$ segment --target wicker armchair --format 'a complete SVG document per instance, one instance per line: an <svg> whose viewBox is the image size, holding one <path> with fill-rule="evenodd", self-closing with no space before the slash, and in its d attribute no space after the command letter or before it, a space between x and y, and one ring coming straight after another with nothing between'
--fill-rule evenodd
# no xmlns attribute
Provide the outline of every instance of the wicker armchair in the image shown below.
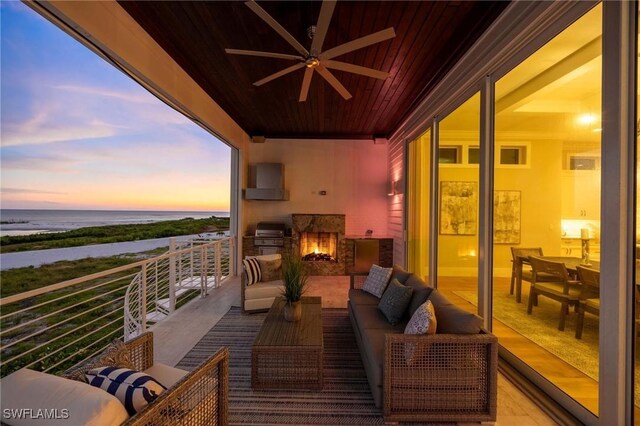
<svg viewBox="0 0 640 426"><path fill-rule="evenodd" d="M162 394L142 411L129 419L124 425L228 425L228 363L229 355L228 348L222 348L211 357ZM136 370L141 371L148 369L153 365L153 336L152 332L147 332L125 343L131 360Z"/></svg>

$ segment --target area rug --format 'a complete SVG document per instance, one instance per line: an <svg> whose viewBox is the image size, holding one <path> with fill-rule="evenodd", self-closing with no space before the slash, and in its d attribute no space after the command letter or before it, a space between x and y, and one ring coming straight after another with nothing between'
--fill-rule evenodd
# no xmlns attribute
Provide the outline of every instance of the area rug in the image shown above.
<svg viewBox="0 0 640 426"><path fill-rule="evenodd" d="M324 388L321 392L303 390L255 391L251 389L251 346L267 314L242 315L240 308L232 307L225 315L194 347L179 363L176 367L191 371L219 348L226 346L230 348L229 395L230 424L245 425L320 425L345 424L352 425L365 424L370 425L383 424L381 413L375 406L346 309L322 309L324 333Z"/></svg>
<svg viewBox="0 0 640 426"><path fill-rule="evenodd" d="M560 302L544 297L539 297L538 306L534 306L531 315L526 313L528 298L526 294L522 294L522 303L516 303L514 296L504 293L495 293L493 299L494 318L577 369L598 382L599 349L598 344L598 334L599 322L598 317L588 314L585 317L582 339L576 339L575 335L577 314L571 308L571 313L567 316L564 333L558 329L560 310ZM477 306L477 298L476 293L469 291L452 291L458 296ZM636 397L635 404L640 406L640 363L636 362L635 375Z"/></svg>

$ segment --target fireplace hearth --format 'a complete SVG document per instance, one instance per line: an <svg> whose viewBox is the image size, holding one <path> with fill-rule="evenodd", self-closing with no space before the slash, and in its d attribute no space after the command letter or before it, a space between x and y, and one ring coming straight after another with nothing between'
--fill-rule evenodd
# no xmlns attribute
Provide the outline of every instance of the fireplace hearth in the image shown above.
<svg viewBox="0 0 640 426"><path fill-rule="evenodd" d="M305 264L305 268L310 275L343 275L345 271L345 252L346 248L345 233L345 216L337 214L292 214L292 221L292 252L300 255Z"/></svg>

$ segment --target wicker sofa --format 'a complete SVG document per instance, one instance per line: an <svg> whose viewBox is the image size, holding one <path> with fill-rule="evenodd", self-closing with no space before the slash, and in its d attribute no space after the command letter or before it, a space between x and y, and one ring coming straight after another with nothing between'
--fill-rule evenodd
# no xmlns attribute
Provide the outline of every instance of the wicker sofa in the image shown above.
<svg viewBox="0 0 640 426"><path fill-rule="evenodd" d="M84 371L95 358L73 369L66 372L62 377L26 369L21 369L2 379L2 402L4 408L35 410L68 410L68 421L61 417L46 424L135 425L228 425L228 365L229 353L227 348L221 349L191 372L153 363L153 334L148 332L124 343L124 350L118 349L118 356L127 355L133 369L147 373L168 388L160 396L135 415L129 416L120 401L112 395L81 380ZM15 418L3 418L3 424L26 424Z"/></svg>
<svg viewBox="0 0 640 426"><path fill-rule="evenodd" d="M479 422L496 420L497 380L497 338L478 326L478 332L474 334L457 334L413 335L404 334L404 329L409 320L408 315L401 323L394 326L390 324L377 308L379 298L361 290L367 274L352 274L348 306L351 321L374 400L377 406L381 407L386 422ZM434 305L439 330L441 321L457 322L457 318L451 318L451 312L458 313L440 292L434 290L427 295ZM416 289L427 285L417 277L404 271L404 282L411 275L411 286ZM407 350L420 354L408 361ZM469 314L460 310L460 319L463 323ZM441 309L442 318L438 318L439 305L447 305L447 309ZM394 266L394 276L402 276L397 270Z"/></svg>

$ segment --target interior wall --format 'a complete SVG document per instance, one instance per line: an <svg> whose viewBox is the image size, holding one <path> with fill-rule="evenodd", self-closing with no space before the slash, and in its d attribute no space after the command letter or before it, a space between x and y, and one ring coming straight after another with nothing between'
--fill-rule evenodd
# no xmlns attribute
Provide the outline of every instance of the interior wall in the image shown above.
<svg viewBox="0 0 640 426"><path fill-rule="evenodd" d="M243 200L246 221L245 234L252 234L258 221L272 221L283 222L291 227L291 213L346 214L346 235L364 235L367 229L373 230L373 236L388 236L388 213L387 209L389 173L387 168L388 144L375 144L370 140L310 140L288 139L268 139L263 143L249 143L247 151L248 164L266 162L283 163L285 187L289 192L289 201ZM326 195L320 195L320 191L326 191Z"/></svg>
<svg viewBox="0 0 640 426"><path fill-rule="evenodd" d="M539 140L531 142L531 162L530 167L513 167L497 168L495 172L494 190L521 190L521 236L520 247L542 247L545 255L557 256L561 255L561 212L562 188L560 184L562 172L562 142L557 140ZM511 259L510 244L495 244L493 248L494 264L494 276L510 276L511 268Z"/></svg>
<svg viewBox="0 0 640 426"><path fill-rule="evenodd" d="M556 140L539 140L531 143L530 162L528 166L516 167L510 166L504 167L496 166L495 173L494 190L521 191L520 221L521 225L521 240L519 244L495 244L493 248L494 266L494 276L509 277L511 272L511 246L516 245L522 247L542 247L546 255L560 255L561 239L561 208L562 192L561 179L562 167L561 163L562 143ZM476 276L478 262L477 255L477 236L439 235L439 267L438 272L440 276ZM478 166L456 166L440 167L439 173L441 181L471 181L478 182Z"/></svg>

